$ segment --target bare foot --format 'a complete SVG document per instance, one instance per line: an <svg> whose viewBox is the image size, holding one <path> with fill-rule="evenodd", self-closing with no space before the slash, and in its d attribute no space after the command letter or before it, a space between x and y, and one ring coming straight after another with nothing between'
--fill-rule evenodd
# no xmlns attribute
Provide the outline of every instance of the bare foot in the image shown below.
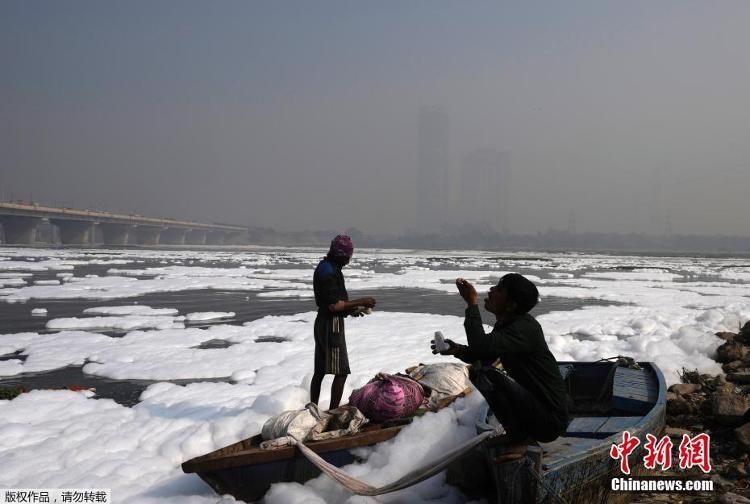
<svg viewBox="0 0 750 504"><path fill-rule="evenodd" d="M527 451L529 444L533 443L533 440L529 439L515 442L498 442L502 437L501 435L495 445L497 455L492 459L496 463L502 463L520 459L524 457Z"/></svg>
<svg viewBox="0 0 750 504"><path fill-rule="evenodd" d="M525 455L526 451L526 446L524 446L523 451L513 452L504 452L494 457L493 461L498 464L522 459Z"/></svg>

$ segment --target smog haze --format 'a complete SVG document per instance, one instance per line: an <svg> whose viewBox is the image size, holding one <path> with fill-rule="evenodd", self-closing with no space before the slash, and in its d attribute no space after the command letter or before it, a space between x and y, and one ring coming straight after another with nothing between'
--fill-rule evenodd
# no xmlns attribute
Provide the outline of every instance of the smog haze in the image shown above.
<svg viewBox="0 0 750 504"><path fill-rule="evenodd" d="M563 228L580 232L661 233L750 235L750 128L749 1L513 2L367 2L5 1L0 6L0 150L2 154L0 200L21 199L65 206L292 230L357 228L369 233L400 233L465 226L524 234Z"/></svg>

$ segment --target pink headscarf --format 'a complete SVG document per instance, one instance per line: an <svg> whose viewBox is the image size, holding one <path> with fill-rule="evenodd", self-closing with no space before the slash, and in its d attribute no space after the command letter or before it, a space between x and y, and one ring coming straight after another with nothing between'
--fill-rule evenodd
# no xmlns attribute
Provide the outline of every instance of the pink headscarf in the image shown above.
<svg viewBox="0 0 750 504"><path fill-rule="evenodd" d="M350 258L353 253L353 245L350 237L346 235L337 235L331 242L329 251L329 255L333 257L343 257Z"/></svg>

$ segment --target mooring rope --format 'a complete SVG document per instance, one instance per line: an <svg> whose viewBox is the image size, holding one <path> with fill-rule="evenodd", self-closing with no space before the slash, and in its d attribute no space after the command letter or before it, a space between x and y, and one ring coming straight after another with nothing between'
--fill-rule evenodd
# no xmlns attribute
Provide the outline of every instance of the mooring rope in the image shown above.
<svg viewBox="0 0 750 504"><path fill-rule="evenodd" d="M352 476L326 461L297 438L294 438L295 443L306 458L323 472L337 482L357 495L376 496L410 487L442 471L452 462L482 442L487 438L495 434L492 430L480 434L450 451L437 460L410 472L401 478L391 483L377 487L375 487Z"/></svg>

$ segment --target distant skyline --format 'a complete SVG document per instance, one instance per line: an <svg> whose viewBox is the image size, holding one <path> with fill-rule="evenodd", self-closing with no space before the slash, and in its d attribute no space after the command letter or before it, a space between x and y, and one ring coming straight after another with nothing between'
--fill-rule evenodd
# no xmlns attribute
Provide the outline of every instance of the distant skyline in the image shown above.
<svg viewBox="0 0 750 504"><path fill-rule="evenodd" d="M291 230L358 228L370 234L406 234L447 225L488 226L518 234L574 229L578 232L663 233L750 236L750 141L750 67L745 62L750 40L750 2L682 0L611 2L472 2L422 1L359 3L344 1L183 1L5 0L0 11L0 199L32 199L50 204ZM474 188L460 182L479 151L508 157L510 181ZM445 144L424 151L423 111L439 110L445 119Z"/></svg>
<svg viewBox="0 0 750 504"><path fill-rule="evenodd" d="M425 232L437 232L451 220L451 211L455 211L451 204L453 184L453 175L450 144L451 140L450 125L450 117L441 106L430 106L420 108L418 120L418 135L416 181L416 228Z"/></svg>
<svg viewBox="0 0 750 504"><path fill-rule="evenodd" d="M498 151L494 149L482 148L470 152L463 157L459 195L457 208L459 216L456 221L459 225L468 226L485 226L496 231L509 232L511 219L510 210L512 204L511 153Z"/></svg>

